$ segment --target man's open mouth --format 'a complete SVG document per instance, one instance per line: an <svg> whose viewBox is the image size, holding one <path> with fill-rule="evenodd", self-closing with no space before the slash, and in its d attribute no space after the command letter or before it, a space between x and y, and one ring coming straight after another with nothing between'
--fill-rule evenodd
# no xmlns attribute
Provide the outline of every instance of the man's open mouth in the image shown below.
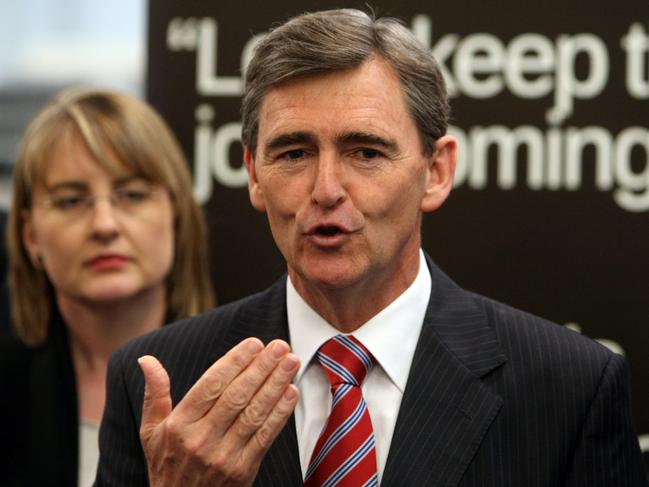
<svg viewBox="0 0 649 487"><path fill-rule="evenodd" d="M334 236L344 232L340 227L333 225L324 225L316 228L314 234L318 235L327 236Z"/></svg>

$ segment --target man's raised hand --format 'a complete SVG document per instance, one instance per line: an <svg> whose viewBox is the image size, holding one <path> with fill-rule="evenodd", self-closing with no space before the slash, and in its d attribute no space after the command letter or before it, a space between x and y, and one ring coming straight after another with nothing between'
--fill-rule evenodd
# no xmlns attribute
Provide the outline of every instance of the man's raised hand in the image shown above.
<svg viewBox="0 0 649 487"><path fill-rule="evenodd" d="M299 367L299 359L291 353L289 345L281 340L274 340L265 347L259 339L249 338L238 344L209 368L173 410L171 401L169 376L159 361L151 356L143 356L138 360L145 377L145 388L140 435L147 462L150 485L154 487L208 485L252 485L262 459L294 410L298 397L297 388L291 382Z"/></svg>

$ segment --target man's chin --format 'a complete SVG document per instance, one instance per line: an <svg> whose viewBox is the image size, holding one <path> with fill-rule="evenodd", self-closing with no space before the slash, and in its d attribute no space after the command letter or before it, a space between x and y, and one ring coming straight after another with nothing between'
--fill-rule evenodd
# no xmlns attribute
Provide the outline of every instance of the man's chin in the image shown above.
<svg viewBox="0 0 649 487"><path fill-rule="evenodd" d="M301 272L297 272L291 277L295 284L296 277L302 283L304 287L331 291L340 290L346 290L356 285L361 279L358 272L354 272L353 267L350 263L342 265L320 265L303 268Z"/></svg>

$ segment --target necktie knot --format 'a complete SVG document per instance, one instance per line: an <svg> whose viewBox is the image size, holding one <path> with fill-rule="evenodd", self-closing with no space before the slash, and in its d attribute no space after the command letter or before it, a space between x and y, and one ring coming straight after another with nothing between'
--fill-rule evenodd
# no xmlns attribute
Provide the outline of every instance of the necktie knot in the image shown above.
<svg viewBox="0 0 649 487"><path fill-rule="evenodd" d="M353 336L338 335L323 344L316 355L331 384L332 400L330 415L312 453L311 460L304 481L305 487L376 487L378 483L374 432L367 407L360 386L375 363L374 356Z"/></svg>
<svg viewBox="0 0 649 487"><path fill-rule="evenodd" d="M348 384L354 386L360 386L363 382L367 374L372 368L375 362L374 358L367 348L353 336L337 335L323 344L317 352L316 356L327 376L332 387L342 384Z"/></svg>

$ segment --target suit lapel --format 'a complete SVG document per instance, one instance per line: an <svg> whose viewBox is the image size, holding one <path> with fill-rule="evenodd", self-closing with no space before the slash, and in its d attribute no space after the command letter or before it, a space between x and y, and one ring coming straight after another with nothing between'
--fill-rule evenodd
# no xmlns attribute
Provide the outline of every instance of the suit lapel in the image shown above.
<svg viewBox="0 0 649 487"><path fill-rule="evenodd" d="M480 379L505 362L492 329L488 327L484 311L467 292L460 289L429 260L433 284L428 307L398 417L382 482L383 486L417 485L456 486L474 455L504 401Z"/></svg>
<svg viewBox="0 0 649 487"><path fill-rule="evenodd" d="M254 306L243 305L238 307L237 317L232 321L228 331L210 360L208 366L217 358L221 356L238 343L248 337L254 336L259 338L266 344L274 339L279 338L290 342L287 319L286 306L286 278L282 278L261 295L261 299L257 301L258 305ZM294 416L291 417L263 459L254 485L260 487L282 487L302 484L302 478Z"/></svg>

